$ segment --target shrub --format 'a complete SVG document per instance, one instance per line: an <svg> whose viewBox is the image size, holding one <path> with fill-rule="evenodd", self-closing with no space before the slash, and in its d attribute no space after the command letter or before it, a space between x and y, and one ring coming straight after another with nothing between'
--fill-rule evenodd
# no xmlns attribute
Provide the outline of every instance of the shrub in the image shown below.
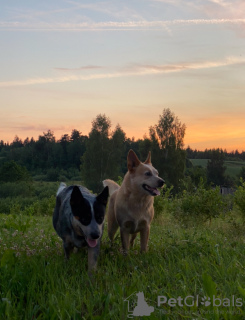
<svg viewBox="0 0 245 320"><path fill-rule="evenodd" d="M51 196L50 198L46 198L39 200L36 201L30 205L24 208L24 210L22 211L24 215L33 216L42 216L47 215L51 216L53 212L55 205L55 196Z"/></svg>
<svg viewBox="0 0 245 320"><path fill-rule="evenodd" d="M23 181L21 182L1 182L0 185L0 198L3 198L12 197L12 198L20 196L23 197L28 197L32 195L33 193L33 186L32 182L28 181Z"/></svg>
<svg viewBox="0 0 245 320"><path fill-rule="evenodd" d="M194 192L184 191L181 196L178 200L178 204L174 213L175 217L185 223L193 222L196 223L200 223L204 222L208 220L210 221L214 218L218 217L222 213L224 209L224 205L220 191L218 187L214 189L205 189L202 179L198 187Z"/></svg>
<svg viewBox="0 0 245 320"><path fill-rule="evenodd" d="M27 181L31 180L31 177L29 173L25 167L18 165L14 160L6 162L0 167L0 181L8 182L23 181Z"/></svg>
<svg viewBox="0 0 245 320"><path fill-rule="evenodd" d="M2 183L0 186L0 213L11 214L9 213L18 214L22 212L28 215L48 215L52 214L53 209L55 205L55 196L58 188L58 184L53 182L23 182L13 183L7 182L9 183Z"/></svg>
<svg viewBox="0 0 245 320"><path fill-rule="evenodd" d="M58 170L51 168L53 169L49 169L47 173L47 181L59 181L59 174Z"/></svg>
<svg viewBox="0 0 245 320"><path fill-rule="evenodd" d="M164 213L165 212L169 212L170 214L173 210L174 212L174 207L175 201L172 194L173 186L169 187L169 188L165 185L161 191L161 192L160 196L155 197L154 200L154 210L155 216L159 216L159 215Z"/></svg>
<svg viewBox="0 0 245 320"><path fill-rule="evenodd" d="M245 180L244 182L242 178L240 180L241 184L236 191L234 195L234 201L242 215L243 220L245 223Z"/></svg>

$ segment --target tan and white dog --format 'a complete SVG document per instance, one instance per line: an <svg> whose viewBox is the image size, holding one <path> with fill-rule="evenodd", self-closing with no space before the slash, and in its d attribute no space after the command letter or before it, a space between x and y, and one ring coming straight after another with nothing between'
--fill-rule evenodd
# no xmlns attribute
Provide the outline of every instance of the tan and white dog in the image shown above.
<svg viewBox="0 0 245 320"><path fill-rule="evenodd" d="M128 154L127 161L128 172L126 173L121 186L109 179L103 181L104 187L108 186L109 188L110 197L108 211L108 236L112 242L119 226L120 230L123 251L126 255L130 245L133 246L137 234L140 233L141 252L146 251L149 238L150 227L154 214L154 209L153 205L154 201L154 196L160 195L158 188L161 188L164 184L164 180L158 176L158 171L152 166L151 159L151 155L150 151L144 164L140 161L134 151L130 150Z"/></svg>

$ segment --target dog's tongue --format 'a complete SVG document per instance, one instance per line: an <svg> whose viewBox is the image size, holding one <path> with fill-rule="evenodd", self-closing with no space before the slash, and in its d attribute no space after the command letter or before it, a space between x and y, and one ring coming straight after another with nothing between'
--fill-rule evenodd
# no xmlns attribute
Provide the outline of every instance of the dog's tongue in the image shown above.
<svg viewBox="0 0 245 320"><path fill-rule="evenodd" d="M158 189L154 189L152 190L155 195L160 195L160 191Z"/></svg>
<svg viewBox="0 0 245 320"><path fill-rule="evenodd" d="M150 191L151 191L154 196L160 195L160 191L156 188L154 188L148 187Z"/></svg>
<svg viewBox="0 0 245 320"><path fill-rule="evenodd" d="M86 240L90 248L91 246L92 248L96 246L97 244L97 240L87 238Z"/></svg>

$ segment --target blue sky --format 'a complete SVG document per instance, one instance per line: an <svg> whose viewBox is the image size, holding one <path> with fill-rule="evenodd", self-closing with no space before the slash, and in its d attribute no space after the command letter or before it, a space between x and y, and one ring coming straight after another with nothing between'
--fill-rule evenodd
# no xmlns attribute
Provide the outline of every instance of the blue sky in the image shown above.
<svg viewBox="0 0 245 320"><path fill-rule="evenodd" d="M187 127L185 145L200 149L218 147L245 150L245 2L240 0L181 1L175 0L85 1L1 1L0 19L0 39L1 43L0 60L0 140L12 142L16 134L24 140L27 136L36 138L50 128L58 139L65 133L71 133L72 129L76 129L87 135L91 128L91 121L100 113L105 114L112 120L112 129L119 123L129 137L142 138L150 126L156 124L163 108L170 108Z"/></svg>

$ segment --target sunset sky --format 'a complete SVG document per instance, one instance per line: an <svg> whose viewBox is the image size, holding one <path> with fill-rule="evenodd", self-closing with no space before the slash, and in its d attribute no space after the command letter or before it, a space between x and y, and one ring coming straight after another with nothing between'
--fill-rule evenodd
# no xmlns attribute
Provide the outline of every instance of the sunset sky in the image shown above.
<svg viewBox="0 0 245 320"><path fill-rule="evenodd" d="M11 143L16 135L22 139L34 137L36 139L50 128L58 139L65 133L70 134L74 128L86 135L91 130L91 121L100 113L105 114L112 121L112 130L119 123L129 138L141 138L149 132L149 127L156 124L164 108L170 108L182 123L186 123L185 147L189 146L194 149L216 148L245 150L245 0L172 0L76 1L56 0L52 1L13 0L1 1L0 20L0 140Z"/></svg>

